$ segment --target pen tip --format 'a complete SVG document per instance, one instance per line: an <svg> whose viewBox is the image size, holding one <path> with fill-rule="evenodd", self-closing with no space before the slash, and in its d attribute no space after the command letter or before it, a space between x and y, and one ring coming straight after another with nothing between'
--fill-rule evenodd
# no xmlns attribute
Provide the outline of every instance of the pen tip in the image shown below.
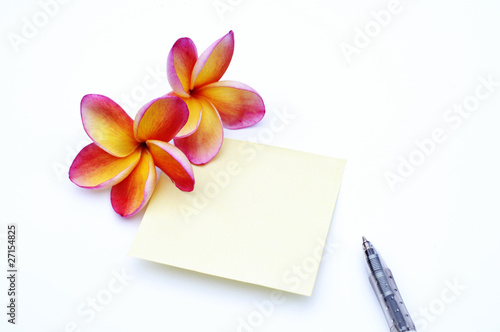
<svg viewBox="0 0 500 332"><path fill-rule="evenodd" d="M363 243L369 241L365 238L367 237L362 236Z"/></svg>

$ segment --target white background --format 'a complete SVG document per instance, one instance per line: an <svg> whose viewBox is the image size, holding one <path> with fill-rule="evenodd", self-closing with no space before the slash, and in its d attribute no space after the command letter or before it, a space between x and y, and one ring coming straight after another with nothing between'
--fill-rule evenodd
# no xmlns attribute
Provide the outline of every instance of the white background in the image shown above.
<svg viewBox="0 0 500 332"><path fill-rule="evenodd" d="M498 83L460 123L446 117L455 104L475 101L476 87L483 96L488 93L479 78L500 82L499 4L491 0L469 1L401 0L386 26L379 28L372 14L390 7L388 0L322 1L207 0L203 1L69 1L46 7L48 16L38 1L5 2L0 14L1 36L2 178L0 230L2 271L6 271L6 224L18 224L18 325L6 324L7 282L3 276L0 283L1 331L384 331L389 330L367 278L361 246L362 234L374 243L392 269L406 303L420 331L499 331L500 290L498 286L500 161L499 157L500 89ZM140 105L171 90L163 73L167 55L176 38L192 37L200 52L231 29L236 33L234 58L223 79L239 80L259 91L269 112L258 126L238 131L226 131L226 136L346 159L347 164L327 243L333 250L323 258L312 298L284 293L282 303L270 302L272 290L142 261L127 255L143 214L125 220L111 209L108 190L95 192L78 188L67 179L67 170L75 154L90 141L83 130L78 109L84 94L100 93L120 102L133 118ZM388 172L396 173L409 158L420 164L391 188L386 178ZM416 143L430 139L437 128L447 137L424 154ZM270 123L277 113L289 113L286 126L270 135ZM340 49L347 44L360 47L348 58ZM358 29L370 28L371 37L363 41ZM219 13L214 5L223 3L231 9ZM132 93L135 106L125 100ZM18 45L11 38L25 38Z"/></svg>

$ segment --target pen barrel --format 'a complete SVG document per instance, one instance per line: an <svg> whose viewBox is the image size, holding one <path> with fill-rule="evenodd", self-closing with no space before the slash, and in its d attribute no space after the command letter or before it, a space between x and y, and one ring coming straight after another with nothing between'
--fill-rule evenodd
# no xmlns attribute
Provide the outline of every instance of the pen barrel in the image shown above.
<svg viewBox="0 0 500 332"><path fill-rule="evenodd" d="M370 282L376 294L389 326L391 332L399 332L416 331L414 324L408 312L397 287L391 272L381 260L378 254L367 254L367 262L370 272Z"/></svg>
<svg viewBox="0 0 500 332"><path fill-rule="evenodd" d="M380 258L377 254L372 254L367 257L367 262L370 272L373 277L376 284L376 288L377 288L376 292L381 294L383 298L394 294L389 284L389 281L386 275L385 270L383 264Z"/></svg>

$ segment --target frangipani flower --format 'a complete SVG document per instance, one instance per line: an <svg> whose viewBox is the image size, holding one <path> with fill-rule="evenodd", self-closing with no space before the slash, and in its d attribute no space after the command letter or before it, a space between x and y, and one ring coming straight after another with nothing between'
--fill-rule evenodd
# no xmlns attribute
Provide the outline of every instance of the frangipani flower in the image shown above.
<svg viewBox="0 0 500 332"><path fill-rule="evenodd" d="M194 187L194 176L192 167L186 156L177 148L169 143L186 123L189 115L188 107L180 98L169 96L158 98L149 102L140 109L133 121L120 106L107 97L93 94L84 96L81 102L81 115L84 128L93 142L82 149L76 157L69 170L70 180L81 188L98 189L111 187L111 201L113 209L122 216L127 217L132 216L147 204L155 188L157 175L155 165L159 168L183 191L192 191Z"/></svg>
<svg viewBox="0 0 500 332"><path fill-rule="evenodd" d="M217 154L221 147L223 140L223 127L230 129L239 129L253 125L261 120L265 113L265 107L262 99L257 92L245 84L233 81L219 81L227 69L232 58L234 47L234 36L232 30L229 33L216 41L198 57L196 46L190 38L182 38L177 40L170 51L167 61L167 76L173 91L168 95L176 95L185 101L189 109L189 119L174 140L174 144L183 151L192 163L198 165L207 163Z"/></svg>

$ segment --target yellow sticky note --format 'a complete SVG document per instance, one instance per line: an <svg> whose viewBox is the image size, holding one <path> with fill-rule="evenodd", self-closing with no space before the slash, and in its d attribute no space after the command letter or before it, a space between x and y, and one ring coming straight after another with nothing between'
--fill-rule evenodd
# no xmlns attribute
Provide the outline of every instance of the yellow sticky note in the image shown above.
<svg viewBox="0 0 500 332"><path fill-rule="evenodd" d="M161 176L133 243L130 253L134 257L204 273L299 294L311 296L339 189L346 160L321 156L225 138L221 151L209 164L194 168L196 185L193 192L183 192L177 189L166 175Z"/></svg>

